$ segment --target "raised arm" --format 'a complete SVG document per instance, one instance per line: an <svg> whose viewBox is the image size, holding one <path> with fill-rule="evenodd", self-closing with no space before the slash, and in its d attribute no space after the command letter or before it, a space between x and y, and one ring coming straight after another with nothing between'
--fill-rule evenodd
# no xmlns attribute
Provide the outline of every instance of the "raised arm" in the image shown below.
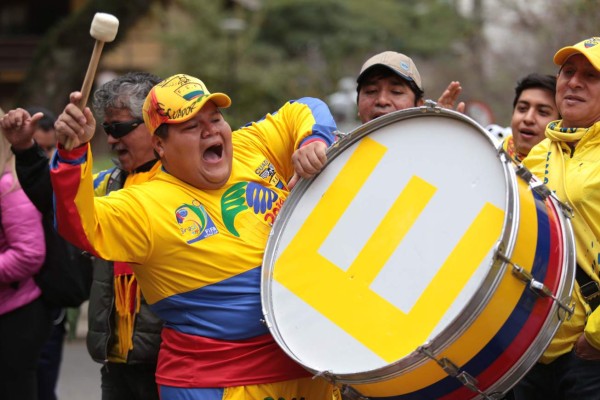
<svg viewBox="0 0 600 400"><path fill-rule="evenodd" d="M438 99L437 104L441 107L454 110L455 104L459 95L461 94L462 88L459 81L452 81L444 91ZM456 107L456 111L464 113L465 109L465 102L459 102Z"/></svg>
<svg viewBox="0 0 600 400"><path fill-rule="evenodd" d="M336 125L330 110L322 100L315 98L303 98L285 103L276 113L268 114L261 120L242 129L243 135L247 135L251 138L257 138L270 145L264 148L270 155L269 159L275 162L277 169L282 172L282 177L289 180L287 186L291 189L300 177L309 178L320 171L327 161L326 150L335 140Z"/></svg>
<svg viewBox="0 0 600 400"><path fill-rule="evenodd" d="M40 212L45 213L52 210L52 190L49 173L49 160L44 150L37 145L33 138L34 133L37 127L37 122L44 116L41 112L31 115L24 109L18 108L8 112L0 122L0 127L11 146L12 150L15 155L16 172L23 191Z"/></svg>

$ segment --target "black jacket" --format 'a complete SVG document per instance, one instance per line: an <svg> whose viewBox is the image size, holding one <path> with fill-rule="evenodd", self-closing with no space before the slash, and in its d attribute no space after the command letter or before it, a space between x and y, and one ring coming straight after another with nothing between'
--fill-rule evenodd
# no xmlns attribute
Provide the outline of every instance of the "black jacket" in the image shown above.
<svg viewBox="0 0 600 400"><path fill-rule="evenodd" d="M52 190L50 182L47 157L40 147L35 147L24 152L16 152L16 171L23 190L42 215L42 222L46 247L45 259L41 269L34 277L36 283L42 292L42 298L47 306L58 309L66 307L78 307L89 298L92 275L92 267L90 257L85 256L82 251L66 242L56 231L54 227L54 217L52 203Z"/></svg>
<svg viewBox="0 0 600 400"><path fill-rule="evenodd" d="M112 333L114 329L115 312L114 275L112 262L95 258L94 263L94 271L88 318L88 332L86 340L89 353L96 361L100 361L99 356L107 357L108 351L112 345ZM142 296L140 311L135 318L133 336L133 349L128 352L127 364L149 363L156 364L161 340L160 336L163 323L150 309L144 298ZM105 194L123 187L128 174L123 170L116 168L110 174ZM148 171L155 165L156 160L142 165L136 172Z"/></svg>

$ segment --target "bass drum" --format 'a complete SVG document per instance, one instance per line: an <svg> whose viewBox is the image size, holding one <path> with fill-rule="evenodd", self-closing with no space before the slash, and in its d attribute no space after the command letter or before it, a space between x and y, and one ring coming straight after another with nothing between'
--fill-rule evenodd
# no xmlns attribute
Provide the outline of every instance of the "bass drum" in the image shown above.
<svg viewBox="0 0 600 400"><path fill-rule="evenodd" d="M509 160L486 130L462 114L430 105L396 112L367 123L336 143L328 153L329 163L317 177L300 182L286 201L275 223L265 252L261 290L265 320L280 347L304 368L341 386L349 397L379 399L495 399L515 385L539 358L569 311L575 271L574 239L567 210L528 171Z"/></svg>

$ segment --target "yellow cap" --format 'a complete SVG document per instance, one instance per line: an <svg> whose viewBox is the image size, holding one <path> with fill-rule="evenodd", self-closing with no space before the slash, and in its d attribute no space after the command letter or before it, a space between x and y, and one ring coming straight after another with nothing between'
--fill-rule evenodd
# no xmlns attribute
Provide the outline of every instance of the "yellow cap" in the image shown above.
<svg viewBox="0 0 600 400"><path fill-rule="evenodd" d="M166 79L153 87L146 98L143 107L143 119L150 133L153 134L160 125L164 123L169 124L175 124L184 122L190 119L199 112L207 101L213 101L219 108L228 108L231 104L231 100L225 93L213 93L211 94L203 82L195 77L183 74L177 74Z"/></svg>
<svg viewBox="0 0 600 400"><path fill-rule="evenodd" d="M557 51L553 59L555 64L561 66L571 56L575 54L583 54L595 68L596 70L600 71L600 37L591 37L580 42L572 46L566 46Z"/></svg>

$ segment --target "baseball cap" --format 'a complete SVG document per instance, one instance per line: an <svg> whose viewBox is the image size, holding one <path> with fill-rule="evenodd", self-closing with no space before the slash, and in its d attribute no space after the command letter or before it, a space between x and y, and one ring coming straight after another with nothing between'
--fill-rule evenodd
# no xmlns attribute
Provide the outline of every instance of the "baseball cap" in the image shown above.
<svg viewBox="0 0 600 400"><path fill-rule="evenodd" d="M184 122L190 119L199 112L207 101L213 101L219 108L228 108L231 104L231 99L225 93L210 93L205 84L197 78L183 74L176 74L160 82L152 88L146 98L142 109L144 122L152 135L160 125L164 123L169 124L175 124Z"/></svg>
<svg viewBox="0 0 600 400"><path fill-rule="evenodd" d="M579 53L584 55L595 68L596 70L600 71L600 37L591 37L580 42L572 46L566 46L557 51L554 56L553 60L556 65L563 65L566 60L571 56Z"/></svg>
<svg viewBox="0 0 600 400"><path fill-rule="evenodd" d="M400 53L392 51L385 51L370 58L364 63L357 79L357 83L360 83L368 71L377 66L382 66L386 67L404 79L410 81L414 82L420 91L424 92L422 85L421 78L416 66L410 57Z"/></svg>

